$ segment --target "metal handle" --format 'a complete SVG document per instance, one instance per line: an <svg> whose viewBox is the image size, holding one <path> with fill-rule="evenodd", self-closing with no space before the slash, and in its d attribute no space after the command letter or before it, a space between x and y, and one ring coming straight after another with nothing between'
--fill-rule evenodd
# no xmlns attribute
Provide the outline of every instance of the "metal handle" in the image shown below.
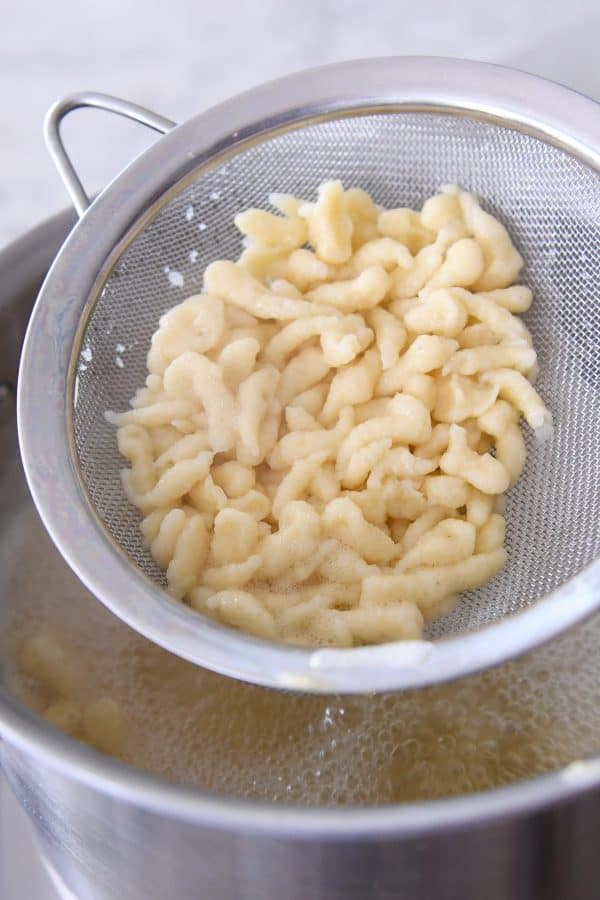
<svg viewBox="0 0 600 900"><path fill-rule="evenodd" d="M164 134L176 127L176 123L136 104L105 94L90 92L82 92L70 95L56 102L47 113L44 125L44 134L47 146L54 163L67 189L77 213L81 217L90 205L90 200L65 148L60 132L61 121L73 110L89 107L111 112L137 122Z"/></svg>

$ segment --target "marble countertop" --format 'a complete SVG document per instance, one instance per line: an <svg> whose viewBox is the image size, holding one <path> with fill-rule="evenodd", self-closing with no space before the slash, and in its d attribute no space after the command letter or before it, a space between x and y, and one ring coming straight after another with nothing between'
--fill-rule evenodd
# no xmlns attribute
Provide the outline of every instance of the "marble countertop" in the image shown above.
<svg viewBox="0 0 600 900"><path fill-rule="evenodd" d="M134 100L178 121L255 84L304 67L357 57L412 54L439 55L487 60L524 69L562 82L600 100L600 69L597 65L597 37L600 32L600 5L597 0L505 0L500 4L483 4L478 0L450 4L445 0L378 0L368 4L361 0L257 0L247 5L238 0L198 1L172 0L166 5L155 0L104 0L99 4L70 0L56 0L42 17L38 0L20 0L3 7L0 34L0 95L4 117L0 143L0 247L68 204L67 196L49 159L42 140L42 117L57 97L78 90L97 90ZM98 190L153 140L150 132L102 113L81 111L65 122L64 136L88 190ZM0 777L0 897L4 900L54 900L57 896L40 864L30 827Z"/></svg>

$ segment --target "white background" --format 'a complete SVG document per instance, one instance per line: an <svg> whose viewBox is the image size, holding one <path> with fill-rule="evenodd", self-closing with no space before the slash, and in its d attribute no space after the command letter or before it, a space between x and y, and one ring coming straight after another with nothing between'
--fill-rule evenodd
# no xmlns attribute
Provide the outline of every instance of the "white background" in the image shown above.
<svg viewBox="0 0 600 900"><path fill-rule="evenodd" d="M4 118L0 127L0 246L67 204L67 198L42 144L41 127L45 111L58 96L77 90L95 90L116 94L148 106L179 121L256 83L302 68L354 57L408 54L446 55L493 61L541 73L600 98L600 72L596 52L600 23L599 0L503 0L498 4L477 0L263 0L145 0L77 0L55 0L47 5L35 0L0 0L0 109ZM94 110L73 114L64 126L68 144L90 190L100 188L152 139L151 132Z"/></svg>
<svg viewBox="0 0 600 900"><path fill-rule="evenodd" d="M179 121L252 85L304 67L356 57L409 54L442 55L484 60L510 65L550 77L600 99L600 68L597 63L600 10L599 0L504 0L500 4L473 0L272 0L171 0L167 2L115 0L56 0L46 5L37 0L0 0L0 247L67 204L67 198L43 146L41 127L45 111L57 97L76 90L96 90L123 96ZM100 188L153 139L148 131L97 112L83 111L71 116L63 129L68 146L90 191ZM0 900L48 900L55 897L40 866L27 823L0 778Z"/></svg>

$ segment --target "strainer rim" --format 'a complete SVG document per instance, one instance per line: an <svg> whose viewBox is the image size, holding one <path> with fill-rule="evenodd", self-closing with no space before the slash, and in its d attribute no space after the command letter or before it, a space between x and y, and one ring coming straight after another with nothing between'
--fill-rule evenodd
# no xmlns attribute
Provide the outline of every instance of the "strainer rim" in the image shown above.
<svg viewBox="0 0 600 900"><path fill-rule="evenodd" d="M42 287L24 345L19 382L18 413L20 439L27 479L41 518L61 553L86 586L120 617L146 637L187 658L219 671L264 685L282 686L273 673L287 670L293 684L310 676L305 688L318 689L310 663L312 651L274 645L225 629L172 602L152 581L140 605L137 592L149 579L125 558L89 504L73 450L68 397L76 346L73 341L97 278L122 249L122 239L137 232L138 222L201 164L215 158L225 146L238 147L251 138L344 106L410 107L429 112L452 112L486 119L503 116L503 124L532 130L545 139L555 138L561 109L571 134L559 130L559 143L600 171L600 117L597 103L537 77L490 65L462 61L412 57L357 61L306 71L260 87L196 116L164 137L133 163L101 194L70 235ZM533 647L592 613L600 601L600 563L599 559L563 586L513 617L469 634L437 641L423 666L394 670L391 683L377 684L378 689L416 687L470 674L482 667L481 656L471 648L482 635L494 633L492 665ZM550 111L551 130L541 130L531 111L532 95L539 97L541 107ZM523 615L538 625L535 640L523 640ZM172 632L168 634L159 612L169 606ZM360 98L348 85L360 69ZM332 683L321 678L320 690L332 690ZM44 347L49 341L54 351L49 362ZM113 565L110 585L105 575L108 564ZM232 664L233 651L246 668ZM115 598L114 581L117 577L121 590ZM476 100L487 90L487 104ZM265 672L265 653L269 654L269 671ZM453 649L459 641L461 654Z"/></svg>

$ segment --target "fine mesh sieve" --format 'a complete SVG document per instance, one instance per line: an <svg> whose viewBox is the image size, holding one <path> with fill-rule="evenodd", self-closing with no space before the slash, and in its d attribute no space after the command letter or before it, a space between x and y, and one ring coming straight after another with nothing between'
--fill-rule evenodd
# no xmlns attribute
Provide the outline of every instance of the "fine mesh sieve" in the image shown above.
<svg viewBox="0 0 600 900"><path fill-rule="evenodd" d="M319 690L363 690L408 687L456 677L537 645L593 610L600 601L598 566L600 490L600 112L593 102L533 77L484 65L445 60L368 60L297 75L238 98L173 130L119 177L90 208L65 245L40 295L26 341L20 378L20 438L29 482L43 519L68 562L103 602L145 635L193 661L247 680ZM484 588L465 594L453 612L430 626L425 641L356 650L312 652L261 641L212 623L166 598L164 576L151 559L139 529L140 515L124 498L114 429L105 422L105 410L122 410L146 376L146 353L162 312L202 288L202 271L214 258L238 258L242 242L232 219L242 208L266 206L266 196L274 190L312 199L319 184L329 178L366 189L380 205L418 207L444 184L453 181L480 196L483 206L506 225L526 264L521 280L534 291L534 304L525 318L538 352L540 375L537 386L556 422L552 440L538 447L530 434L526 470L507 500L507 567ZM107 105L107 98L82 95L57 106L49 119L51 143L82 213L87 199L59 143L58 122L67 111L81 105ZM135 118L165 131L171 123L135 107ZM112 111L131 115L129 105L109 100Z"/></svg>

